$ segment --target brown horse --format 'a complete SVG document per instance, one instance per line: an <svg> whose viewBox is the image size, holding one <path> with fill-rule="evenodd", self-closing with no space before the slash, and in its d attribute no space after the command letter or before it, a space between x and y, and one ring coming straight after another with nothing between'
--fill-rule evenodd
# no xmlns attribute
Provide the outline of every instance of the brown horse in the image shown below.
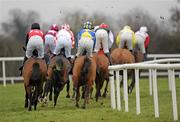
<svg viewBox="0 0 180 122"><path fill-rule="evenodd" d="M76 59L74 62L73 70L73 74L72 78L73 80L74 92L76 92L76 106L79 107L79 103L78 103L80 99L80 92L79 90L80 86L84 86L85 87L84 91L85 91L84 97L84 101L83 108L86 108L86 104L88 103L90 90L92 89L93 82L95 81L96 75L96 63L94 59L92 58L87 57L89 56L81 56L77 58Z"/></svg>
<svg viewBox="0 0 180 122"><path fill-rule="evenodd" d="M102 89L105 79L106 81L106 85L104 90L103 97L106 97L108 84L109 80L109 73L108 71L109 61L108 59L103 52L101 52L93 54L93 56L96 62L97 67L96 80L95 79L96 87L96 101L98 101L98 97L101 96L101 92L99 91Z"/></svg>
<svg viewBox="0 0 180 122"><path fill-rule="evenodd" d="M47 67L45 61L41 59L35 58L30 58L25 62L23 70L22 75L24 79L24 85L26 94L25 95L25 108L29 107L28 111L29 110L31 110L31 105L34 105L34 110L36 110L36 108L38 101L38 97L40 97L43 91L43 84L46 79Z"/></svg>
<svg viewBox="0 0 180 122"><path fill-rule="evenodd" d="M47 77L47 81L45 85L45 88L43 96L44 97L44 101L46 104L47 100L47 96L50 91L49 99L52 100L52 92L54 89L54 107L56 106L57 100L60 93L60 91L62 91L66 83L67 85L67 97L70 97L69 92L69 83L70 85L69 76L68 78L71 69L71 65L68 59L63 55L60 55L56 56L52 58L48 67Z"/></svg>
<svg viewBox="0 0 180 122"><path fill-rule="evenodd" d="M112 62L113 66L115 64L122 64L131 63L135 63L135 59L133 54L127 49L125 49L117 48L113 50L111 54ZM133 88L134 88L135 82L135 77L134 70L129 70L128 72L128 76L132 76L132 80L130 85L128 87L128 92L131 93ZM121 80L121 85L122 87L122 83L123 83ZM122 72L119 73L122 74Z"/></svg>

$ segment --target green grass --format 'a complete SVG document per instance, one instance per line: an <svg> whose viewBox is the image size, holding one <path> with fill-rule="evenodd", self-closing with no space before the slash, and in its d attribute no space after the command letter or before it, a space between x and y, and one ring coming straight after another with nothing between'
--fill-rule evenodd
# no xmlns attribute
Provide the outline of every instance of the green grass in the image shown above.
<svg viewBox="0 0 180 122"><path fill-rule="evenodd" d="M171 94L168 90L168 84L167 79L160 78L162 79L158 79L158 85L159 91L158 89L159 102L160 118L155 118L154 115L153 96L149 96L149 87L147 79L141 79L140 83L141 109L141 114L136 116L135 95L135 88L132 94L129 95L129 112L124 112L124 103L122 103L122 111L112 110L110 107L110 98L109 91L106 99L100 98L99 102L95 102L95 99L91 100L90 101L86 110L79 108L75 108L75 101L70 100L72 99L65 98L66 93L64 89L58 100L57 106L54 109L51 101L48 106L42 107L38 104L37 111L27 111L24 107L24 88L22 83L18 83L14 85L7 85L7 87L0 86L0 122L22 122L20 121L29 122L72 122L121 122L119 121L126 122L166 122L173 121L172 109L171 98ZM177 99L179 112L178 114L180 120L180 79L176 78L176 83ZM82 105L83 101L82 99L79 104Z"/></svg>

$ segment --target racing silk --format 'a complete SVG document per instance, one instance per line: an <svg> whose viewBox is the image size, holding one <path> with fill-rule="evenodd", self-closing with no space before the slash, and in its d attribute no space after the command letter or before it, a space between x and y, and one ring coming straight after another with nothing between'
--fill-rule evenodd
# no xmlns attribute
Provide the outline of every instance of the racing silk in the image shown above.
<svg viewBox="0 0 180 122"><path fill-rule="evenodd" d="M53 30L49 30L47 31L45 36L48 35L52 35L54 38L54 42L56 45L57 39L57 31Z"/></svg>
<svg viewBox="0 0 180 122"><path fill-rule="evenodd" d="M76 47L75 46L75 40L73 32L71 30L67 31L70 33L72 42L72 48Z"/></svg>
<svg viewBox="0 0 180 122"><path fill-rule="evenodd" d="M144 43L145 47L146 48L147 48L150 42L150 38L148 34L146 32L146 38Z"/></svg>
<svg viewBox="0 0 180 122"><path fill-rule="evenodd" d="M28 33L29 39L33 36L40 36L43 40L43 32L42 31L37 29L34 29L32 30Z"/></svg>
<svg viewBox="0 0 180 122"><path fill-rule="evenodd" d="M25 47L26 47L28 42L31 37L36 36L40 36L44 42L44 35L42 31L37 29L33 29L31 30L26 34L26 38Z"/></svg>
<svg viewBox="0 0 180 122"><path fill-rule="evenodd" d="M135 33L130 29L125 29L121 30L118 34L116 38L116 44L119 45L120 45L120 43L121 37L120 37L122 33L126 32L131 33L132 33L132 40L133 48L135 48L136 42Z"/></svg>
<svg viewBox="0 0 180 122"><path fill-rule="evenodd" d="M78 39L76 43L76 48L78 48L78 41L82 38L88 38L93 40L94 41L93 48L95 47L96 40L95 36L95 32L91 30L87 29L81 29L79 33L78 34Z"/></svg>

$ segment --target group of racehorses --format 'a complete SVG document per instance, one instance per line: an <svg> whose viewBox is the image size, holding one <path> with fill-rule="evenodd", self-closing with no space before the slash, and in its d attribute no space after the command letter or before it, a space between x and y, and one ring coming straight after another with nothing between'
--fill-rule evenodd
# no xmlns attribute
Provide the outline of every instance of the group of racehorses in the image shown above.
<svg viewBox="0 0 180 122"><path fill-rule="evenodd" d="M95 83L96 92L95 97L97 102L100 95L101 97L101 93L100 91L103 86L105 80L106 82L106 86L104 92L102 95L103 96L106 97L109 78L109 76L114 74L109 74L108 67L110 64L108 59L104 53L94 53L92 58L86 55L80 56L74 59L73 63L68 60L63 53L61 54L50 58L48 62L44 61L46 60L39 59L35 56L31 57L26 61L24 66L22 75L24 79L25 95L25 107L28 107L28 111L32 109L31 106L33 105L35 111L38 102L42 102L46 103L49 95L49 100L52 100L52 93L54 93L54 106L56 106L58 97L60 93L63 89L67 83L67 96L65 97L70 97L69 87L70 83L69 77L70 73L72 75L73 89L73 93L72 97L75 97L76 101L76 106L79 107L80 93L80 87L84 88L83 89L82 97L84 98L83 108L86 108L91 92ZM117 64L132 63L139 62L143 60L143 55L138 52L133 54L129 50L125 49L115 48L111 53L112 65ZM134 75L133 70L129 72L132 77L132 81L129 87L129 93L131 93L135 83Z"/></svg>

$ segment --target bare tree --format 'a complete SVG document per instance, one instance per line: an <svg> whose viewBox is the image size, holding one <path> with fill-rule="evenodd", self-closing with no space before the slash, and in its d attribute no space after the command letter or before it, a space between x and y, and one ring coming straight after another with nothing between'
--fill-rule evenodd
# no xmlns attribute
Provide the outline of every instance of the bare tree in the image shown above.
<svg viewBox="0 0 180 122"><path fill-rule="evenodd" d="M13 9L11 10L10 10L9 14L11 18L10 17L10 21L6 22L3 22L2 25L3 30L2 28L2 30L6 33L4 34L8 34L6 36L13 38L13 40L22 41L24 41L26 32L27 32L27 30L32 23L32 22L39 21L40 18L38 14L34 11L24 12L19 9Z"/></svg>

